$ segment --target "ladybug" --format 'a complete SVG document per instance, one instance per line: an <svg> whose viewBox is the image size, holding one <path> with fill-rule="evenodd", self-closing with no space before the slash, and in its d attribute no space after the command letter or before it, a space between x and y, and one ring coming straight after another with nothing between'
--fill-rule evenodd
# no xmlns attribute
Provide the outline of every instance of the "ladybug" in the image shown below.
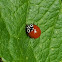
<svg viewBox="0 0 62 62"><path fill-rule="evenodd" d="M26 26L26 31L27 35L31 38L35 38L33 39L39 38L40 34L41 36L41 31L39 27L37 25L31 24Z"/></svg>

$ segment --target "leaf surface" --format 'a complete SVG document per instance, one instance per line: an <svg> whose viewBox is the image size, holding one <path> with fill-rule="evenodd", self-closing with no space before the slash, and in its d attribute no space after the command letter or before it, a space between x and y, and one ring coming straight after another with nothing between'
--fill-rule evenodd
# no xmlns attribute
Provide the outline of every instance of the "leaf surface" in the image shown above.
<svg viewBox="0 0 62 62"><path fill-rule="evenodd" d="M0 56L4 62L62 62L62 2L59 0L5 0L7 1L3 0L0 0ZM41 32L42 32L40 37L37 39L32 39L27 36L25 32L25 28L26 24L30 24L33 23L39 26L41 30Z"/></svg>

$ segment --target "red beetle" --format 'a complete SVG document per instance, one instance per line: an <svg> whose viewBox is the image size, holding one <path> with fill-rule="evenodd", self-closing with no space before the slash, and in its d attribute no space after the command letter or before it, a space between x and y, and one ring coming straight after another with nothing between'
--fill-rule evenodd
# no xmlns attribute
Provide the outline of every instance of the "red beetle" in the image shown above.
<svg viewBox="0 0 62 62"><path fill-rule="evenodd" d="M26 27L26 33L27 33L29 37L36 39L37 38L41 35L41 31L39 27L37 25L31 24L27 26Z"/></svg>

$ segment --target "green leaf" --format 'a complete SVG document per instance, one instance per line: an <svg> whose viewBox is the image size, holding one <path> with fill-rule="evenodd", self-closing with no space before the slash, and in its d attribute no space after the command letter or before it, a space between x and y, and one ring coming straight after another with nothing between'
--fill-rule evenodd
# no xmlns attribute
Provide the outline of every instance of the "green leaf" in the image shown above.
<svg viewBox="0 0 62 62"><path fill-rule="evenodd" d="M3 62L62 62L62 4L61 0L0 0L0 58L2 58ZM39 26L41 30L41 32L42 32L40 37L36 39L32 39L27 36L25 30L25 28L26 24L30 24L33 23Z"/></svg>

